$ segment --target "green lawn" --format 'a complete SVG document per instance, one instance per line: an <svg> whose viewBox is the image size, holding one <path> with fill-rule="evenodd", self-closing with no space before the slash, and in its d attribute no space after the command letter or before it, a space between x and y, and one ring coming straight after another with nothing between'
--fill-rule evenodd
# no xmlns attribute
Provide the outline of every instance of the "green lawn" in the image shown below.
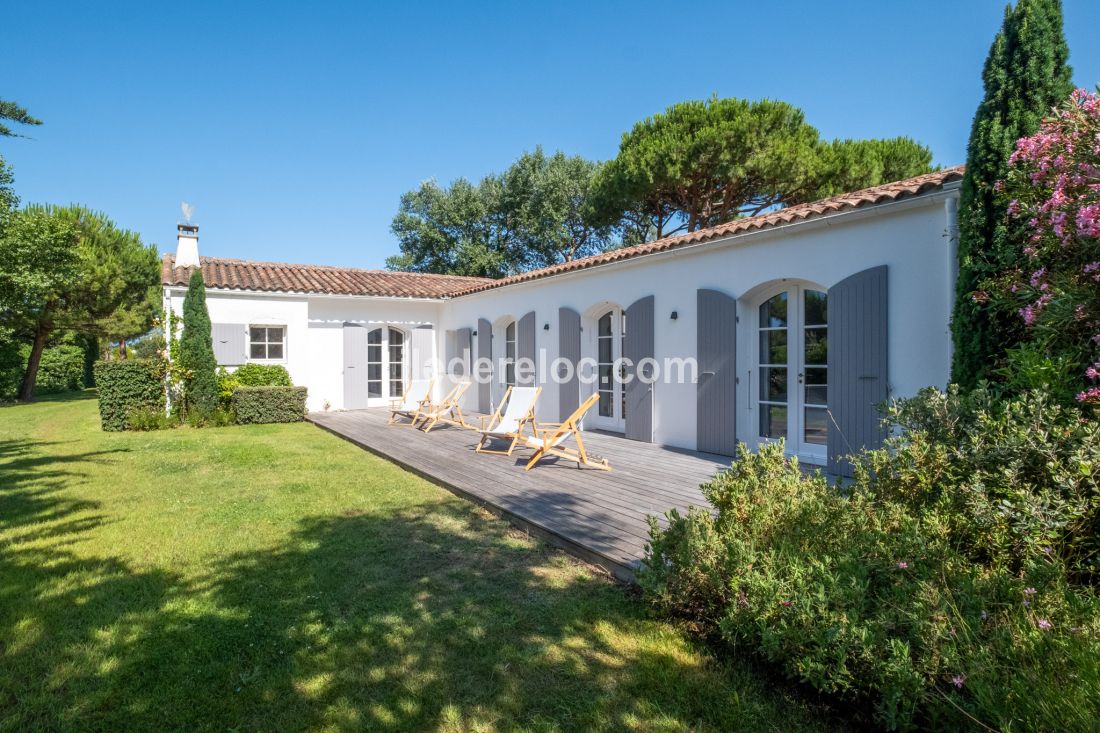
<svg viewBox="0 0 1100 733"><path fill-rule="evenodd" d="M651 618L640 601L596 571L509 528L507 524L400 469L307 424L119 434L102 434L91 394L0 409L0 730L88 729L237 730L821 730L827 715L750 666L718 662L674 627Z"/></svg>

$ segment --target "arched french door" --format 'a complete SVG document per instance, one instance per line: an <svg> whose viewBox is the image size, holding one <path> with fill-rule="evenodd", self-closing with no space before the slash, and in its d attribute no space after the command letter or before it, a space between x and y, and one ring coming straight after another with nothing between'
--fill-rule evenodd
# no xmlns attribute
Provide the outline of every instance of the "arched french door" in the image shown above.
<svg viewBox="0 0 1100 733"><path fill-rule="evenodd" d="M784 439L789 453L814 463L823 463L827 458L826 447L828 428L828 371L827 366L828 332L827 292L810 285L785 284L780 288L769 290L760 301L757 310L757 333L755 398L757 435L760 442Z"/></svg>
<svg viewBox="0 0 1100 733"><path fill-rule="evenodd" d="M382 404L390 399L403 396L405 384L405 333L399 329L387 326L370 328L367 334L367 395L373 404Z"/></svg>
<svg viewBox="0 0 1100 733"><path fill-rule="evenodd" d="M623 380L624 370L621 360L623 356L623 344L626 332L626 314L619 306L608 306L594 314L593 342L589 346L596 363L595 390L599 396L597 407L585 420L593 427L619 432L624 432L626 406Z"/></svg>

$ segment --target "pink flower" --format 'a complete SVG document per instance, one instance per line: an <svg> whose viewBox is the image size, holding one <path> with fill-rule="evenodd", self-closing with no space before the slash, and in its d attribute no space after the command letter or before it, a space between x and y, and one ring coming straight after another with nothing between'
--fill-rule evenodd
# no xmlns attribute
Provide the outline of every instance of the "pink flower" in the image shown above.
<svg viewBox="0 0 1100 733"><path fill-rule="evenodd" d="M1047 619L1043 618L1039 618L1036 623L1037 627L1042 630L1051 630L1052 626L1051 622Z"/></svg>
<svg viewBox="0 0 1100 733"><path fill-rule="evenodd" d="M1093 387L1081 392L1076 395L1076 401L1084 403L1100 403L1100 387Z"/></svg>
<svg viewBox="0 0 1100 733"><path fill-rule="evenodd" d="M958 689L962 689L965 683L966 679L965 675L958 674L952 677L951 681L954 686Z"/></svg>

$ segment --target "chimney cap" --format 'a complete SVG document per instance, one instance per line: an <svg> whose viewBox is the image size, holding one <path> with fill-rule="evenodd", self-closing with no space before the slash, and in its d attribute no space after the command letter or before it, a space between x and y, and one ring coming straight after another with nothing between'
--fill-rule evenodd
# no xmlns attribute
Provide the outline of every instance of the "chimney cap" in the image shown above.
<svg viewBox="0 0 1100 733"><path fill-rule="evenodd" d="M199 228L197 225L189 224L178 224L178 233L185 235L197 235Z"/></svg>

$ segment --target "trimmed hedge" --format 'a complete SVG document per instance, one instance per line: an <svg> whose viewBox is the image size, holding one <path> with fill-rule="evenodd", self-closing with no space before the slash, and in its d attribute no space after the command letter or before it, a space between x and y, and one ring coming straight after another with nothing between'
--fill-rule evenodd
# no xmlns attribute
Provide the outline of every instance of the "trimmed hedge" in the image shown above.
<svg viewBox="0 0 1100 733"><path fill-rule="evenodd" d="M268 386L248 387L242 386L235 389L232 396L232 405L237 417L238 424L251 424L297 422L304 420L307 391L306 387L284 386Z"/></svg>
<svg viewBox="0 0 1100 733"><path fill-rule="evenodd" d="M166 401L164 380L165 368L162 362L151 360L124 360L120 361L100 361L96 363L94 369L102 428L106 431L120 431L129 429L129 416L136 411L165 411Z"/></svg>

